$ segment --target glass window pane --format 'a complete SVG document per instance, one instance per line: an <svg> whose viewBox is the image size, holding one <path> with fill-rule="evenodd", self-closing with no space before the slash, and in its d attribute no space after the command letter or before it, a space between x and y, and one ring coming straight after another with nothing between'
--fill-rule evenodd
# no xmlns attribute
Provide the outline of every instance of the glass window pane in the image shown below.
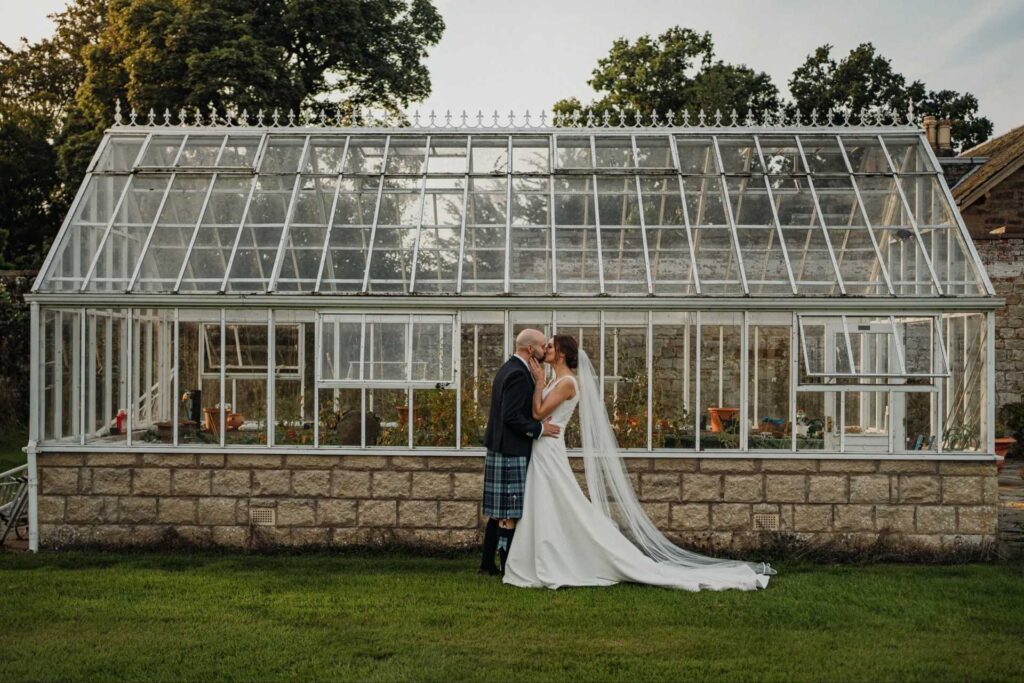
<svg viewBox="0 0 1024 683"><path fill-rule="evenodd" d="M274 445L313 446L313 423L314 417L313 395L315 384L313 375L314 363L314 327L312 322L298 322L300 316L282 313L275 314L274 401L275 430Z"/></svg>
<svg viewBox="0 0 1024 683"><path fill-rule="evenodd" d="M132 169L145 140L143 136L132 136L110 135L107 139L93 172L128 172Z"/></svg>
<svg viewBox="0 0 1024 683"><path fill-rule="evenodd" d="M880 143L877 137L855 137L843 136L841 140L854 173L887 173L891 171Z"/></svg>
<svg viewBox="0 0 1024 683"><path fill-rule="evenodd" d="M792 327L790 314L751 314L749 318L748 339L749 348L748 367L748 403L750 415L750 429L748 437L748 446L751 450L764 449L778 449L787 450L791 449L792 423L790 411L791 335Z"/></svg>
<svg viewBox="0 0 1024 683"><path fill-rule="evenodd" d="M424 171L426 137L422 136L392 136L388 153L385 172L389 174L420 174Z"/></svg>
<svg viewBox="0 0 1024 683"><path fill-rule="evenodd" d="M254 168L256 157L262 139L260 135L242 134L230 134L228 138L218 163L218 167L237 167Z"/></svg>
<svg viewBox="0 0 1024 683"><path fill-rule="evenodd" d="M321 337L320 380L358 380L369 377L369 368L363 366L360 356L362 333L361 317L354 315L322 315L321 320Z"/></svg>
<svg viewBox="0 0 1024 683"><path fill-rule="evenodd" d="M823 137L801 136L800 140L803 147L805 156L811 172L815 174L826 173L848 173L837 139L833 136Z"/></svg>
<svg viewBox="0 0 1024 683"><path fill-rule="evenodd" d="M331 209L337 186L337 180L333 177L308 176L303 178L301 187L297 197L284 247L281 270L276 285L276 291L313 291L319 270Z"/></svg>
<svg viewBox="0 0 1024 683"><path fill-rule="evenodd" d="M593 168L593 162L590 136L562 136L556 137L557 151L557 168L564 169Z"/></svg>
<svg viewBox="0 0 1024 683"><path fill-rule="evenodd" d="M450 317L439 317L432 319L413 317L411 333L412 337L411 380L416 381L424 381L449 384L453 378L453 354L452 321Z"/></svg>
<svg viewBox="0 0 1024 683"><path fill-rule="evenodd" d="M631 168L635 167L632 149L632 142L630 136L616 136L600 135L595 137L596 163L596 168Z"/></svg>
<svg viewBox="0 0 1024 683"><path fill-rule="evenodd" d="M740 445L740 429L742 417L740 413L740 394L742 366L741 345L741 316L737 314L701 314L700 367L700 419L701 423L700 450L738 449Z"/></svg>
<svg viewBox="0 0 1024 683"><path fill-rule="evenodd" d="M184 135L153 135L150 140L138 165L149 167L173 167L184 139Z"/></svg>
<svg viewBox="0 0 1024 683"><path fill-rule="evenodd" d="M606 291L610 293L642 293L647 291L645 256L640 220L640 209L636 191L635 178L623 176L615 178L601 178L598 182L598 201Z"/></svg>
<svg viewBox="0 0 1024 683"><path fill-rule="evenodd" d="M333 388L318 390L319 422L319 445L324 446L360 446L363 442L364 421L366 446L379 445L386 429L380 416L386 411L388 418L388 424L397 424L397 418L391 401L384 400L386 394L395 394L401 404L405 406L405 391L392 392L387 390L377 392L376 401L372 391L367 392L368 404L376 406L378 413L372 411L363 413L363 389ZM406 446L403 441L395 445Z"/></svg>
<svg viewBox="0 0 1024 683"><path fill-rule="evenodd" d="M340 185L329 246L329 251L322 278L321 291L330 292L349 292L362 290L367 258L370 247L370 239L380 180L375 178L343 179Z"/></svg>
<svg viewBox="0 0 1024 683"><path fill-rule="evenodd" d="M729 226L723 200L723 187L720 177L713 176L700 178L684 178L684 191L687 204L687 209L691 226Z"/></svg>
<svg viewBox="0 0 1024 683"><path fill-rule="evenodd" d="M745 174L754 173L759 174L763 172L757 150L752 136L733 136L721 136L717 139L724 172L728 174Z"/></svg>
<svg viewBox="0 0 1024 683"><path fill-rule="evenodd" d="M268 140L261 164L260 173L297 173L302 160L305 138L301 136L272 136Z"/></svg>
<svg viewBox="0 0 1024 683"><path fill-rule="evenodd" d="M126 437L124 429L118 429L118 414L122 415L122 424L128 409L127 372L129 360L127 344L127 324L126 311L115 309L88 310L86 324L86 443L123 443ZM44 333L47 338L43 353L46 370L43 374L43 384L49 387L52 380L50 368L52 362L51 327L47 320L48 313L44 312L42 318L46 325ZM46 421L44 433L50 432L53 426L48 402L39 416Z"/></svg>
<svg viewBox="0 0 1024 683"><path fill-rule="evenodd" d="M943 319L943 337L946 345L950 368L950 381L945 385L943 450L958 452L974 452L982 450L982 445L986 432L985 422L987 410L985 398L986 374L986 345L987 327L984 314L950 314Z"/></svg>
<svg viewBox="0 0 1024 683"><path fill-rule="evenodd" d="M211 372L211 364L219 368L221 355L220 316L218 311L187 310L181 309L179 313L178 386L182 395L179 410L179 443L219 443L221 415L221 404L219 372Z"/></svg>
<svg viewBox="0 0 1024 683"><path fill-rule="evenodd" d="M696 332L695 315L687 313L655 313L652 342L653 364L654 371L652 375L653 448L686 449L695 448L694 425L694 414L696 398Z"/></svg>
<svg viewBox="0 0 1024 683"><path fill-rule="evenodd" d="M363 377L370 380L401 381L409 379L408 357L406 347L406 341L409 330L406 321L388 322L371 320L366 323L366 349L364 361L367 365L368 376Z"/></svg>
<svg viewBox="0 0 1024 683"><path fill-rule="evenodd" d="M896 136L886 136L883 141L888 150L897 173L932 173L936 171L924 146L926 144L921 134L909 137Z"/></svg>
<svg viewBox="0 0 1024 683"><path fill-rule="evenodd" d="M505 175L508 169L508 137L494 137L472 136L471 162L470 172L474 174L484 174Z"/></svg>
<svg viewBox="0 0 1024 683"><path fill-rule="evenodd" d="M586 293L593 294L600 291L596 222L594 214L592 185L590 178L554 178L555 188L556 257L558 291L565 293Z"/></svg>
<svg viewBox="0 0 1024 683"><path fill-rule="evenodd" d="M456 173L463 174L467 172L467 142L465 137L448 137L432 136L430 140L430 147L427 165L427 173Z"/></svg>
<svg viewBox="0 0 1024 683"><path fill-rule="evenodd" d="M303 173L324 174L337 174L343 166L346 141L344 136L321 137L312 137L309 144L309 149L303 167Z"/></svg>
<svg viewBox="0 0 1024 683"><path fill-rule="evenodd" d="M190 242L199 220L203 205L213 179L203 177L176 175L168 194L148 248L144 256L135 287L135 291L172 291L175 285Z"/></svg>
<svg viewBox="0 0 1024 683"><path fill-rule="evenodd" d="M766 172L771 175L783 175L795 173L805 173L806 169L800 155L793 136L767 135L757 136L763 156Z"/></svg>
<svg viewBox="0 0 1024 683"><path fill-rule="evenodd" d="M548 173L550 169L550 155L549 138L545 137L533 138L527 138L516 136L512 138L512 173Z"/></svg>
<svg viewBox="0 0 1024 683"><path fill-rule="evenodd" d="M278 251L296 180L294 176L258 176L256 189L249 204L244 225L240 231L231 271L227 279L227 290L232 291L263 291L268 288Z"/></svg>
<svg viewBox="0 0 1024 683"><path fill-rule="evenodd" d="M606 408L619 448L647 448L647 388L648 376L646 359L647 355L647 325L612 324L606 324L604 346L605 355L603 384ZM642 313L639 318L646 317Z"/></svg>
<svg viewBox="0 0 1024 683"><path fill-rule="evenodd" d="M223 136L202 136L191 134L187 139L178 158L177 166L186 167L211 167L216 165L224 140Z"/></svg>
<svg viewBox="0 0 1024 683"><path fill-rule="evenodd" d="M454 448L456 441L456 392L450 389L412 389L413 399L413 448Z"/></svg>
<svg viewBox="0 0 1024 683"><path fill-rule="evenodd" d="M714 152L711 138L676 135L675 138L680 167L680 171L685 174L715 174L719 172Z"/></svg>
<svg viewBox="0 0 1024 683"><path fill-rule="evenodd" d="M693 277L689 243L687 238L678 178L674 176L656 177L641 177L641 191L643 212L646 229L651 273L655 293L688 294L693 291Z"/></svg>
<svg viewBox="0 0 1024 683"><path fill-rule="evenodd" d="M385 138L377 136L360 136L354 135L350 137L348 154L345 160L343 170L344 174L377 174L381 172L385 148Z"/></svg>
<svg viewBox="0 0 1024 683"><path fill-rule="evenodd" d="M641 168L674 168L670 145L670 137L666 135L637 135L636 139L637 166Z"/></svg>
<svg viewBox="0 0 1024 683"><path fill-rule="evenodd" d="M232 249L240 228L253 179L234 176L218 176L209 198L207 208L195 237L195 242L183 275L181 291L219 291Z"/></svg>
<svg viewBox="0 0 1024 683"><path fill-rule="evenodd" d="M460 373L462 394L461 415L461 442L463 447L482 447L490 408L491 388L493 378L507 358L504 349L504 324L473 322L464 314L461 326L461 358Z"/></svg>

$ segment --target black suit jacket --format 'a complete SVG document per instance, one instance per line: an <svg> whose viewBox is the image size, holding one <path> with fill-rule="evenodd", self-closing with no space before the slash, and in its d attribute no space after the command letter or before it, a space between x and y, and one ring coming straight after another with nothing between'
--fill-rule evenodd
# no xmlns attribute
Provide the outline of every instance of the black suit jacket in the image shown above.
<svg viewBox="0 0 1024 683"><path fill-rule="evenodd" d="M497 373L492 384L491 405L484 442L487 449L507 455L530 456L532 447L532 441L542 435L543 428L541 422L532 418L532 399L535 383L525 364L518 357L511 357Z"/></svg>

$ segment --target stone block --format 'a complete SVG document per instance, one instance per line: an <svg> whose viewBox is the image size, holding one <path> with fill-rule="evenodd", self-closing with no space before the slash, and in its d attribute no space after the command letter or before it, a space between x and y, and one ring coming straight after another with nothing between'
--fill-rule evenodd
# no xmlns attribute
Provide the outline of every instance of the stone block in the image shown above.
<svg viewBox="0 0 1024 683"><path fill-rule="evenodd" d="M390 463L392 468L398 470L423 470L427 468L427 458L422 456L392 456Z"/></svg>
<svg viewBox="0 0 1024 683"><path fill-rule="evenodd" d="M226 469L214 471L211 476L211 493L216 496L229 496L248 497L252 491L250 470L242 470Z"/></svg>
<svg viewBox="0 0 1024 683"><path fill-rule="evenodd" d="M48 523L53 524L63 522L64 520L65 505L66 501L65 497L57 495L44 495L40 494L38 498L38 511L40 523Z"/></svg>
<svg viewBox="0 0 1024 683"><path fill-rule="evenodd" d="M172 477L172 493L176 496L206 496L211 494L211 471L207 469L174 469Z"/></svg>
<svg viewBox="0 0 1024 683"><path fill-rule="evenodd" d="M678 474L662 473L643 473L640 475L641 485L640 499L647 501L677 501L680 497L680 478Z"/></svg>
<svg viewBox="0 0 1024 683"><path fill-rule="evenodd" d="M367 498L371 496L370 472L364 471L335 470L332 474L332 496L343 498Z"/></svg>
<svg viewBox="0 0 1024 683"><path fill-rule="evenodd" d="M317 501L317 521L320 526L354 526L357 522L357 504L355 500L326 499Z"/></svg>
<svg viewBox="0 0 1024 683"><path fill-rule="evenodd" d="M482 498L484 477L483 473L469 472L457 472L452 475L454 498L462 500L478 500Z"/></svg>
<svg viewBox="0 0 1024 683"><path fill-rule="evenodd" d="M835 505L833 510L834 516L833 529L839 531L870 531L874 529L873 505Z"/></svg>
<svg viewBox="0 0 1024 683"><path fill-rule="evenodd" d="M296 454L285 456L285 466L289 469L317 469L328 470L333 468L339 464L342 456L329 455Z"/></svg>
<svg viewBox="0 0 1024 683"><path fill-rule="evenodd" d="M915 514L914 507L909 505L876 505L875 510L875 526L878 531L888 531L896 533L915 533Z"/></svg>
<svg viewBox="0 0 1024 683"><path fill-rule="evenodd" d="M281 527L302 526L312 526L316 524L315 501L307 499L285 499L277 501L277 525Z"/></svg>
<svg viewBox="0 0 1024 683"><path fill-rule="evenodd" d="M412 497L418 499L432 499L437 500L450 498L452 494L452 475L447 472L413 472L412 477ZM475 475L461 475L465 476L477 476Z"/></svg>
<svg viewBox="0 0 1024 683"><path fill-rule="evenodd" d="M394 527L397 522L397 502L393 500L361 500L358 505L358 518L360 526L369 527Z"/></svg>
<svg viewBox="0 0 1024 683"><path fill-rule="evenodd" d="M995 476L996 472L996 463L992 461L943 461L939 463L939 473L945 475L982 476Z"/></svg>
<svg viewBox="0 0 1024 683"><path fill-rule="evenodd" d="M294 495L308 497L324 497L330 495L331 489L331 472L328 470L297 470L292 472L292 491Z"/></svg>
<svg viewBox="0 0 1024 683"><path fill-rule="evenodd" d="M224 468L226 460L226 455L222 454L198 454L197 459L197 465L200 467L215 469Z"/></svg>
<svg viewBox="0 0 1024 683"><path fill-rule="evenodd" d="M721 476L712 474L696 474L682 473L682 501L717 502L721 500Z"/></svg>
<svg viewBox="0 0 1024 683"><path fill-rule="evenodd" d="M147 467L134 469L132 478L133 494L138 495L170 495L171 470L166 468Z"/></svg>
<svg viewBox="0 0 1024 683"><path fill-rule="evenodd" d="M938 468L938 462L931 460L880 460L878 463L878 471L882 473L921 474L933 474L937 472Z"/></svg>
<svg viewBox="0 0 1024 683"><path fill-rule="evenodd" d="M759 474L747 475L735 475L729 474L724 476L724 493L723 500L727 502L758 502L763 500L763 475Z"/></svg>
<svg viewBox="0 0 1024 683"><path fill-rule="evenodd" d="M157 498L153 497L128 496L119 499L120 510L119 511L119 521L123 523L132 524L151 524L157 522Z"/></svg>
<svg viewBox="0 0 1024 683"><path fill-rule="evenodd" d="M456 548L475 548L479 546L481 542L481 537L478 531L474 529L454 529L450 531L450 546Z"/></svg>
<svg viewBox="0 0 1024 683"><path fill-rule="evenodd" d="M483 472L484 456L432 456L427 459L427 468L431 470L445 471Z"/></svg>
<svg viewBox="0 0 1024 683"><path fill-rule="evenodd" d="M851 503L890 503L890 476L882 474L863 474L861 475L851 475L850 480L850 494L849 499Z"/></svg>
<svg viewBox="0 0 1024 683"><path fill-rule="evenodd" d="M808 476L808 502L815 503L845 503L848 498L846 487L847 481L846 476L839 475L813 474Z"/></svg>
<svg viewBox="0 0 1024 683"><path fill-rule="evenodd" d="M730 458L705 458L700 460L700 471L708 473L748 473L757 471L757 461L752 459Z"/></svg>
<svg viewBox="0 0 1024 683"><path fill-rule="evenodd" d="M804 502L806 498L805 486L806 476L795 474L767 474L765 478L765 501L774 503L789 502Z"/></svg>
<svg viewBox="0 0 1024 683"><path fill-rule="evenodd" d="M247 548L250 542L250 530L242 526L214 526L212 529L212 541L215 545L233 548Z"/></svg>
<svg viewBox="0 0 1024 683"><path fill-rule="evenodd" d="M195 465L196 458L195 454L189 453L153 453L141 455L141 465L149 467L161 467L165 468L182 467L190 467Z"/></svg>
<svg viewBox="0 0 1024 683"><path fill-rule="evenodd" d="M807 532L818 531L827 531L831 529L832 521L832 505L801 505L793 505L793 520L792 524L795 531Z"/></svg>
<svg viewBox="0 0 1024 683"><path fill-rule="evenodd" d="M299 547L321 547L330 545L332 536L331 530L326 528L304 527L299 527L291 529L291 534L289 538L289 545Z"/></svg>
<svg viewBox="0 0 1024 683"><path fill-rule="evenodd" d="M1000 500L999 495L999 483L997 477L983 477L983 502L987 505L998 505Z"/></svg>
<svg viewBox="0 0 1024 683"><path fill-rule="evenodd" d="M899 488L899 495L898 499L900 503L938 503L940 496L940 479L936 476L926 476L900 475L898 482Z"/></svg>
<svg viewBox="0 0 1024 683"><path fill-rule="evenodd" d="M47 467L57 467L61 466L76 467L84 464L85 454L77 453L38 453L37 457L40 468Z"/></svg>
<svg viewBox="0 0 1024 683"><path fill-rule="evenodd" d="M751 508L749 504L735 503L719 503L711 505L712 528L716 530L749 530L751 526Z"/></svg>
<svg viewBox="0 0 1024 683"><path fill-rule="evenodd" d="M652 458L642 457L625 457L624 462L627 472L650 472L653 468Z"/></svg>
<svg viewBox="0 0 1024 683"><path fill-rule="evenodd" d="M844 474L857 473L869 473L878 471L879 461L873 460L823 459L819 461L818 471L824 473L840 473Z"/></svg>
<svg viewBox="0 0 1024 683"><path fill-rule="evenodd" d="M672 504L670 514L670 528L678 530L697 531L702 531L710 529L710 508L709 504L693 503Z"/></svg>
<svg viewBox="0 0 1024 683"><path fill-rule="evenodd" d="M480 517L480 504L475 502L461 501L440 501L440 525L447 528L460 529L478 528Z"/></svg>
<svg viewBox="0 0 1024 683"><path fill-rule="evenodd" d="M39 488L40 495L73 495L78 493L79 481L79 472L78 468L54 467L41 467L39 474L40 479Z"/></svg>
<svg viewBox="0 0 1024 683"><path fill-rule="evenodd" d="M973 534L996 534L998 527L998 507L987 506L962 506L958 508L958 515L957 530L962 533Z"/></svg>
<svg viewBox="0 0 1024 683"><path fill-rule="evenodd" d="M962 504L977 505L983 503L983 478L975 476L944 476L941 483L943 504Z"/></svg>
<svg viewBox="0 0 1024 683"><path fill-rule="evenodd" d="M283 456L270 454L230 454L226 456L226 467L238 469L273 469L282 467Z"/></svg>
<svg viewBox="0 0 1024 683"><path fill-rule="evenodd" d="M92 467L130 467L136 465L139 459L139 455L135 453L90 453L85 455L87 464Z"/></svg>
<svg viewBox="0 0 1024 683"><path fill-rule="evenodd" d="M772 458L764 458L761 463L761 468L763 472L789 472L793 473L806 472L813 472L817 471L818 465L818 461L810 458L802 459Z"/></svg>
<svg viewBox="0 0 1024 683"><path fill-rule="evenodd" d="M252 471L252 495L257 496L282 496L289 495L291 490L291 471L280 469L275 470L267 469L257 469Z"/></svg>
<svg viewBox="0 0 1024 683"><path fill-rule="evenodd" d="M693 458L681 457L660 457L658 458L652 458L654 471L659 472L696 472L698 469L698 460Z"/></svg>
<svg viewBox="0 0 1024 683"><path fill-rule="evenodd" d="M230 525L236 523L236 513L237 499L224 497L208 497L198 499L198 523L202 525Z"/></svg>
<svg viewBox="0 0 1024 683"><path fill-rule="evenodd" d="M398 525L404 527L436 527L438 523L438 502L431 500L421 500L407 501L403 500L398 503Z"/></svg>
<svg viewBox="0 0 1024 683"><path fill-rule="evenodd" d="M931 534L952 533L957 530L956 508L952 506L923 505L916 507L916 528L919 533Z"/></svg>
<svg viewBox="0 0 1024 683"><path fill-rule="evenodd" d="M654 525L660 529L666 528L670 522L670 504L663 502L641 502L641 506L648 517Z"/></svg>
<svg viewBox="0 0 1024 683"><path fill-rule="evenodd" d="M65 519L68 523L77 524L92 524L113 523L117 521L118 513L118 498L110 496L75 496L67 496L65 503Z"/></svg>
<svg viewBox="0 0 1024 683"><path fill-rule="evenodd" d="M159 499L158 506L158 520L161 523L174 524L192 524L196 522L196 501L192 499L165 497Z"/></svg>
<svg viewBox="0 0 1024 683"><path fill-rule="evenodd" d="M372 497L377 498L385 498L392 499L409 497L411 493L411 474L407 472L376 471L372 473L371 482Z"/></svg>

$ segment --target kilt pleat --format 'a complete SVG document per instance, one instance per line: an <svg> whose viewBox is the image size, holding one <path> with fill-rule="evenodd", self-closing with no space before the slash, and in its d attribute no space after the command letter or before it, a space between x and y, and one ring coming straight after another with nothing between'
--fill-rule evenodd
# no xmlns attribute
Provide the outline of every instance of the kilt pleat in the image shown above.
<svg viewBox="0 0 1024 683"><path fill-rule="evenodd" d="M518 519L522 517L527 471L530 457L509 455L487 450L484 467L484 481L483 512L485 516L500 519L511 518Z"/></svg>

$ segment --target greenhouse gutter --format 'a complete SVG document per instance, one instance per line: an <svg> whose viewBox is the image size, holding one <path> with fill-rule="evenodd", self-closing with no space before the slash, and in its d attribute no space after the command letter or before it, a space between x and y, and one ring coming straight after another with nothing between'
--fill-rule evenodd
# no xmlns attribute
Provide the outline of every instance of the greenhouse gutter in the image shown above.
<svg viewBox="0 0 1024 683"><path fill-rule="evenodd" d="M301 294L180 294L160 293L146 294L71 292L35 292L25 296L26 301L48 307L133 308L211 308L395 310L561 310L566 309L706 311L788 311L873 312L996 311L1005 305L1004 298L991 296L879 297L806 298L787 296L770 297L627 297L609 296L587 297L538 296L534 297L450 295L443 296L413 295L396 296Z"/></svg>

